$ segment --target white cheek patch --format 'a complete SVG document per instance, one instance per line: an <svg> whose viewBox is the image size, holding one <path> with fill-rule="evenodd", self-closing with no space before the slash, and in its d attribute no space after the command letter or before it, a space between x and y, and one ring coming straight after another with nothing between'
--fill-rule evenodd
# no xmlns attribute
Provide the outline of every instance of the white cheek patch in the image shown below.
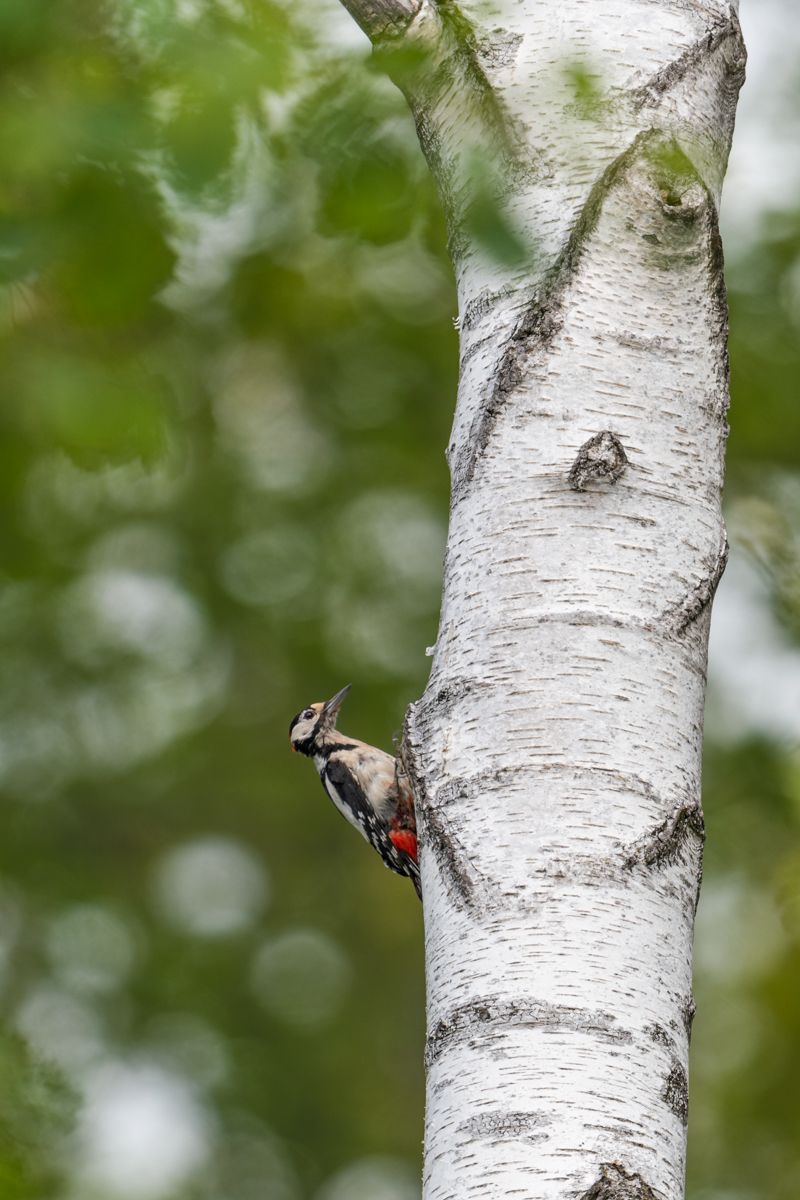
<svg viewBox="0 0 800 1200"><path fill-rule="evenodd" d="M291 738L293 742L302 742L311 736L314 730L316 723L316 716L315 718L300 721L296 723L291 732Z"/></svg>

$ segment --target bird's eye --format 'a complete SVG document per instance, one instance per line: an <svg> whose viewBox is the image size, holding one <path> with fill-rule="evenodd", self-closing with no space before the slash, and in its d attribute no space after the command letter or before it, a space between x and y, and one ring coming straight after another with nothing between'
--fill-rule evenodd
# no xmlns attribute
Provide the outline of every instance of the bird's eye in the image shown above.
<svg viewBox="0 0 800 1200"><path fill-rule="evenodd" d="M315 713L313 709L307 709L303 715L304 719L309 719L315 716Z"/></svg>

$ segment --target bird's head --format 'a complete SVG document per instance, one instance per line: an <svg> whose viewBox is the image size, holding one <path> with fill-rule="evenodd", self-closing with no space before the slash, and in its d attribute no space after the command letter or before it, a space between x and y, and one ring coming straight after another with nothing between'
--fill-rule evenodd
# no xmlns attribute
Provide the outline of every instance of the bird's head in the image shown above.
<svg viewBox="0 0 800 1200"><path fill-rule="evenodd" d="M292 750L311 756L325 740L325 735L335 727L339 710L352 685L348 684L327 701L314 703L297 714L290 723L289 737Z"/></svg>

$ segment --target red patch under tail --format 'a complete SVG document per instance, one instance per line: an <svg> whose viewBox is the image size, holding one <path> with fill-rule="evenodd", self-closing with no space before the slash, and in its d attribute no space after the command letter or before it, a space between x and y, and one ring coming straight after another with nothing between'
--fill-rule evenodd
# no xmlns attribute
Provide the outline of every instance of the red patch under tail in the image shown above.
<svg viewBox="0 0 800 1200"><path fill-rule="evenodd" d="M415 834L407 830L393 830L389 832L389 838L397 850L406 854L416 862L418 858L417 838Z"/></svg>

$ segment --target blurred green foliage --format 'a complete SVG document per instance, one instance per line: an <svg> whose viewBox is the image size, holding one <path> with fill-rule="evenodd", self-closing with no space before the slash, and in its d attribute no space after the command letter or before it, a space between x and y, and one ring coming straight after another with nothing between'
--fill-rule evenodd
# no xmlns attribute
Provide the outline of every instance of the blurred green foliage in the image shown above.
<svg viewBox="0 0 800 1200"><path fill-rule="evenodd" d="M0 353L2 357L0 582L0 773L5 815L0 851L0 999L7 1036L0 1044L0 1192L4 1198L224 1200L414 1200L420 1150L424 1008L420 909L411 891L363 851L322 796L309 765L288 755L287 721L299 707L353 681L344 727L387 747L428 672L423 648L435 638L448 494L444 457L456 380L455 304L441 215L403 101L325 6L242 0L7 0L0 9ZM709 918L701 917L690 1196L794 1200L799 1191L800 958L800 757L776 737L747 730L710 739L707 772ZM800 212L772 217L731 272L734 394L730 497L737 545L752 558L787 644L800 633L798 574L797 280ZM475 204L476 236L506 261L524 252L484 203ZM598 82L576 67L577 103L590 103Z"/></svg>
<svg viewBox="0 0 800 1200"><path fill-rule="evenodd" d="M54 1152L69 1132L77 1101L70 1092L62 1073L51 1066L33 1059L23 1040L18 1036L3 1034L0 1038L0 1071L4 1087L0 1096L0 1192L6 1200L33 1200L57 1187L57 1173L53 1166Z"/></svg>

